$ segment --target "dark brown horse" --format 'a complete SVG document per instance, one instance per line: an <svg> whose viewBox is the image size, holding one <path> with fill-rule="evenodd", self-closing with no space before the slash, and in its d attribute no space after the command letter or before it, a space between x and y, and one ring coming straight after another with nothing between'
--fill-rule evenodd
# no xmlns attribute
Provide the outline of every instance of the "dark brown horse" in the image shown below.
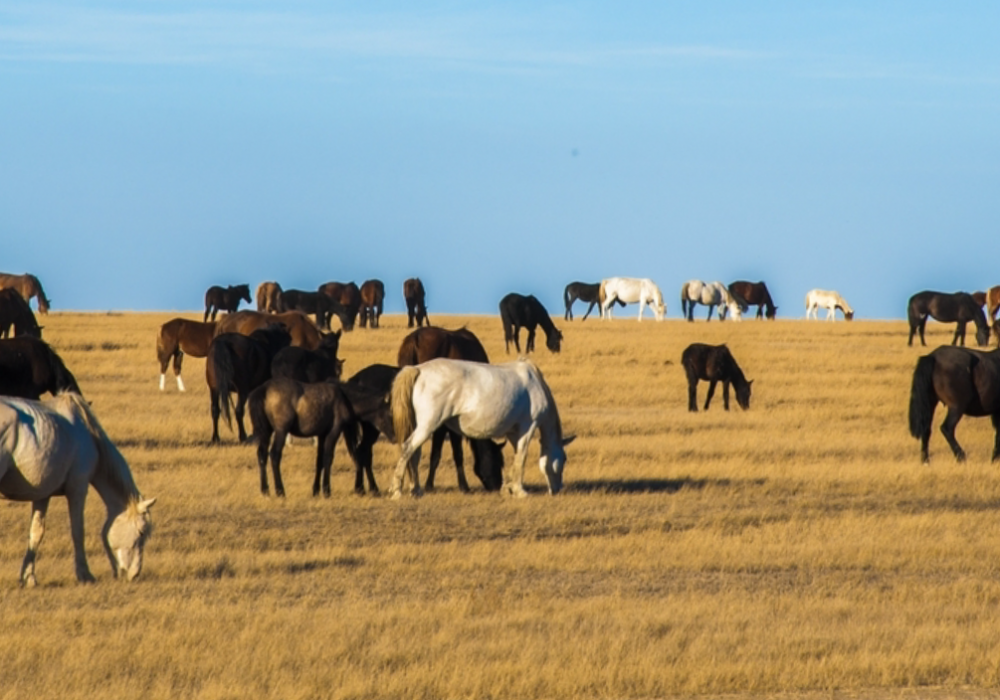
<svg viewBox="0 0 1000 700"><path fill-rule="evenodd" d="M499 308L504 331L506 350L509 354L509 346L512 341L520 354L519 334L522 327L527 328L528 332L525 352L533 352L536 327L540 325L546 336L546 346L551 352L558 353L561 347L562 333L556 328L544 306L532 295L525 296L511 292L500 301Z"/></svg>
<svg viewBox="0 0 1000 700"><path fill-rule="evenodd" d="M564 294L565 310L564 319L570 321L573 319L572 308L573 303L577 300L590 304L582 320L586 320L592 310L596 307L600 308L600 283L589 284L581 282L572 282L565 287ZM626 306L626 303L620 299L615 300L622 307Z"/></svg>
<svg viewBox="0 0 1000 700"><path fill-rule="evenodd" d="M408 327L412 328L415 324L418 328L425 324L431 326L429 319L425 302L425 292L423 284L419 278L409 278L403 282L403 295L407 309L408 319Z"/></svg>
<svg viewBox="0 0 1000 700"><path fill-rule="evenodd" d="M208 321L210 315L212 321L216 321L216 316L219 310L231 313L236 312L242 299L248 303L252 302L248 283L224 288L220 286L212 286L205 293L205 311L203 321Z"/></svg>
<svg viewBox="0 0 1000 700"><path fill-rule="evenodd" d="M42 340L31 337L18 337L9 339L0 340L0 395L14 396L36 400L46 391L54 395L61 391L81 392L74 377L57 353Z"/></svg>
<svg viewBox="0 0 1000 700"><path fill-rule="evenodd" d="M993 462L1000 458L1000 350L985 352L960 347L942 346L918 360L912 381L909 415L910 433L921 442L921 460L926 464L929 460L928 447L935 408L939 401L947 407L947 415L940 429L958 461L964 461L966 454L955 438L955 429L963 415L990 416L996 433L992 455Z"/></svg>
<svg viewBox="0 0 1000 700"><path fill-rule="evenodd" d="M161 370L159 387L162 392L165 388L165 375L168 365L172 359L178 391L186 391L181 375L182 360L185 353L194 357L205 357L215 333L216 322L202 322L181 318L175 318L162 325L157 335L157 356Z"/></svg>
<svg viewBox="0 0 1000 700"><path fill-rule="evenodd" d="M254 331L248 336L237 333L224 333L216 336L209 347L206 362L206 379L209 386L213 427L211 443L219 443L218 422L220 412L232 429L230 413L230 392L237 391L237 400L235 408L240 443L246 441L247 437L243 420L245 403L250 392L271 378L271 363L276 353L281 349L288 346L291 339L287 329L279 324L272 324L262 329Z"/></svg>
<svg viewBox="0 0 1000 700"><path fill-rule="evenodd" d="M297 311L290 311L274 314L263 313L249 310L245 310L226 315L219 320L216 327L216 336L225 333L239 333L247 335L270 324L279 323L287 329L291 336L293 346L315 349L320 345L322 334L316 325L305 315Z"/></svg>
<svg viewBox="0 0 1000 700"><path fill-rule="evenodd" d="M383 303L385 295L384 283L376 278L364 282L360 288L361 305L360 310L360 323L363 328L367 325L373 328L379 328L379 320L383 312Z"/></svg>
<svg viewBox="0 0 1000 700"><path fill-rule="evenodd" d="M0 338L10 337L11 326L13 326L14 336L28 336L40 339L42 327L39 326L35 317L28 304L17 291L12 288L0 289Z"/></svg>
<svg viewBox="0 0 1000 700"><path fill-rule="evenodd" d="M336 357L342 330L324 335L317 350L309 350L301 347L291 346L281 349L272 360L271 367L272 377L284 377L307 383L315 383L330 379L339 380L344 362Z"/></svg>
<svg viewBox="0 0 1000 700"><path fill-rule="evenodd" d="M29 302L32 297L36 299L39 313L44 315L48 314L51 302L46 296L38 278L31 274L26 273L19 275L4 273L0 273L0 289L11 288L18 292L25 301Z"/></svg>
<svg viewBox="0 0 1000 700"><path fill-rule="evenodd" d="M738 304L744 309L749 306L754 305L758 306L756 316L757 320L765 317L769 320L774 320L777 308L774 304L766 285L763 281L754 283L746 281L735 281L728 286L730 293L735 297Z"/></svg>
<svg viewBox="0 0 1000 700"><path fill-rule="evenodd" d="M979 346L986 346L989 341L990 329L981 305L976 303L970 294L961 292L951 294L931 291L923 291L912 296L908 303L908 316L910 328L908 345L912 347L913 335L919 331L921 344L925 346L924 331L929 316L940 322L958 322L952 344L960 342L964 347L966 326L969 321L973 321L977 327L976 338Z"/></svg>
<svg viewBox="0 0 1000 700"><path fill-rule="evenodd" d="M475 334L465 328L453 331L437 327L427 326L415 330L405 337L398 352L397 358L399 367L419 364L435 358L462 359L489 364L489 360L486 351ZM470 440L470 445L476 457L474 461L474 471L486 490L498 490L502 484L502 470L503 462L502 447L491 440ZM459 487L464 492L470 491L464 472L464 458L461 433L442 427L433 434L429 471L425 486L426 490L433 490L436 471L439 463L445 437L450 438Z"/></svg>
<svg viewBox="0 0 1000 700"><path fill-rule="evenodd" d="M257 311L268 313L279 313L285 310L282 301L282 289L279 283L270 281L266 281L259 284L256 291L257 301Z"/></svg>
<svg viewBox="0 0 1000 700"><path fill-rule="evenodd" d="M697 385L699 380L710 381L704 409L708 409L717 383L721 381L723 385L724 410L729 410L729 384L733 384L737 401L741 408L749 409L752 381L747 381L741 369L725 344L716 346L699 343L693 343L683 351L681 360L688 382L689 411L697 412Z"/></svg>
<svg viewBox="0 0 1000 700"><path fill-rule="evenodd" d="M284 308L289 311L293 310L313 315L317 326L321 329L328 330L330 326L330 318L335 312L341 320L343 326L346 318L346 313L343 307L324 293L316 291L306 291L295 289L289 289L283 291L282 300Z"/></svg>
<svg viewBox="0 0 1000 700"><path fill-rule="evenodd" d="M361 304L361 297L359 287L353 281L349 283L329 282L319 286L318 291L330 297L340 308L334 310L341 322L343 330L348 331L353 330Z"/></svg>

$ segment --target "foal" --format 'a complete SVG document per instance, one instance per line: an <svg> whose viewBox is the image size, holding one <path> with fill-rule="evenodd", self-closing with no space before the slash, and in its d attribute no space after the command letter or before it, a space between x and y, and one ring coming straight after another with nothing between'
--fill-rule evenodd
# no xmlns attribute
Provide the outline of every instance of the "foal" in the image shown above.
<svg viewBox="0 0 1000 700"><path fill-rule="evenodd" d="M704 409L708 410L717 382L723 381L723 397L725 410L729 411L729 384L733 383L737 401L742 409L749 409L752 381L747 381L742 371L726 345L715 346L699 343L693 343L686 348L682 355L682 364L685 370L688 382L689 411L697 412L697 384L699 380L705 380L710 382Z"/></svg>

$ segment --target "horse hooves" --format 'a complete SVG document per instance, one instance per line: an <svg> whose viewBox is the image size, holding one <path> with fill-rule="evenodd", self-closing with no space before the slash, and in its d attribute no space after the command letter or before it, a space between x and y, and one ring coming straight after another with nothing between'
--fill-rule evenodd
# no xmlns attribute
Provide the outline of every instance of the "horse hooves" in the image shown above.
<svg viewBox="0 0 1000 700"><path fill-rule="evenodd" d="M37 586L37 580L33 573L22 580L22 586L25 588L33 588Z"/></svg>

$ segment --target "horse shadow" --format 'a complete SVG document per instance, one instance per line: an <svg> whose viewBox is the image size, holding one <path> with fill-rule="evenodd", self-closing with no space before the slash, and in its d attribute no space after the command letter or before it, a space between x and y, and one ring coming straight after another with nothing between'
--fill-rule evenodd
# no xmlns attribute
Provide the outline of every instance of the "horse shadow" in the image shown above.
<svg viewBox="0 0 1000 700"><path fill-rule="evenodd" d="M587 494L599 493L604 494L647 494L660 493L673 494L685 489L699 491L709 487L731 488L738 485L763 486L766 482L765 478L736 480L730 479L695 479L688 477L674 479L609 479L575 480L566 485L565 491L569 492Z"/></svg>

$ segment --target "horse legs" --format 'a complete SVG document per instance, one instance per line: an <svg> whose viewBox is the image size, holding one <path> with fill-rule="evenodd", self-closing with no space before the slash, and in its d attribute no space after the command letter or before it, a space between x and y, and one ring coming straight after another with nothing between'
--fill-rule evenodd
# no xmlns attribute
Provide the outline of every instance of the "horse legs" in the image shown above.
<svg viewBox="0 0 1000 700"><path fill-rule="evenodd" d="M696 373L693 368L685 368L688 384L688 410L691 412L697 412L697 390L698 378Z"/></svg>
<svg viewBox="0 0 1000 700"><path fill-rule="evenodd" d="M507 496L524 497L528 495L523 486L524 467L531 439L536 429L536 425L532 424L524 434L520 436L514 434L509 436L509 441L515 445L515 455L510 467L504 467L502 492Z"/></svg>
<svg viewBox="0 0 1000 700"><path fill-rule="evenodd" d="M714 394L715 388L716 388L717 380L713 379L709 381L709 386L707 394L706 401L704 406L704 410L708 410L710 402Z"/></svg>
<svg viewBox="0 0 1000 700"><path fill-rule="evenodd" d="M246 394L239 392L234 412L238 428L239 442L244 444L248 438L244 425L244 420L245 406L247 398Z"/></svg>
<svg viewBox="0 0 1000 700"><path fill-rule="evenodd" d="M526 352L533 352L535 343L534 344L535 338L536 328L529 328L527 337L526 346Z"/></svg>
<svg viewBox="0 0 1000 700"><path fill-rule="evenodd" d="M211 444L220 444L220 439L218 429L218 424L221 411L219 403L219 392L215 389L210 389L210 399L211 415L213 427L211 440Z"/></svg>
<svg viewBox="0 0 1000 700"><path fill-rule="evenodd" d="M418 469L420 454L420 448L426 441L432 437L432 432L437 426L429 431L427 427L418 425L410 436L404 440L401 446L399 459L394 470L391 493L392 498L397 499L401 497L404 474L408 472L411 480L411 495L415 497L422 495L422 491L419 480Z"/></svg>
<svg viewBox="0 0 1000 700"><path fill-rule="evenodd" d="M993 414L991 418L995 431L995 443L991 461L997 461L1000 457L1000 414Z"/></svg>
<svg viewBox="0 0 1000 700"><path fill-rule="evenodd" d="M425 490L430 491L434 490L434 482L437 470L442 454L444 440L448 432L446 428L442 427L437 430L433 433L430 457L429 471L428 476L425 482ZM453 455L454 453L454 443L453 445Z"/></svg>
<svg viewBox="0 0 1000 700"><path fill-rule="evenodd" d="M960 345L965 346L965 334L967 323L965 322L959 321L956 326L956 330L953 338L952 345L956 345L960 339L961 342Z"/></svg>
<svg viewBox="0 0 1000 700"><path fill-rule="evenodd" d="M452 447L453 459L456 467L458 486L463 493L469 493L470 489L464 471L464 454L462 441L464 436L456 432L449 430L448 435Z"/></svg>
<svg viewBox="0 0 1000 700"><path fill-rule="evenodd" d="M332 427L325 436L319 436L317 443L316 470L313 487L313 497L319 496L321 479L322 477L322 486L323 496L327 498L331 497L331 473L335 444L340 435L342 429L339 421L335 421Z"/></svg>
<svg viewBox="0 0 1000 700"><path fill-rule="evenodd" d="M260 488L262 495L269 496L269 488L266 469L269 449L273 432L268 425L257 436L258 441L257 448L257 457L260 479Z"/></svg>
<svg viewBox="0 0 1000 700"><path fill-rule="evenodd" d="M367 474L369 489L373 494L379 492L372 470L373 456L372 458L373 446L380 434L379 430L370 424L362 422L362 438L355 452L354 459L356 471L355 482L355 494L360 495L365 495L364 482L365 473Z"/></svg>
<svg viewBox="0 0 1000 700"><path fill-rule="evenodd" d="M287 431L278 429L274 433L273 439L270 450L272 472L275 484L275 494L279 497L284 497L285 493L280 468L283 448L288 436ZM262 472L261 476L262 486L262 492L267 496L266 475L262 468ZM262 440L261 444L266 445L266 442Z"/></svg>
<svg viewBox="0 0 1000 700"><path fill-rule="evenodd" d="M925 316L921 318L919 325L919 333L922 346L926 346L925 337L924 338L925 329L928 317Z"/></svg>
<svg viewBox="0 0 1000 700"><path fill-rule="evenodd" d="M593 310L596 305L599 309L599 305L597 301L590 302L587 311L582 319L584 322Z"/></svg>
<svg viewBox="0 0 1000 700"><path fill-rule="evenodd" d="M955 438L955 429L963 414L959 410L949 407L945 420L942 424L940 429L945 438L952 449L957 461L964 462L966 457L965 453Z"/></svg>
<svg viewBox="0 0 1000 700"><path fill-rule="evenodd" d="M727 380L723 380L723 392L724 410L729 411L729 394L730 382Z"/></svg>
<svg viewBox="0 0 1000 700"><path fill-rule="evenodd" d="M86 583L91 583L96 580L91 573L87 564L84 539L85 513L84 505L89 485L85 484L82 489L75 489L66 492L71 528L71 536L73 540L76 577L79 582Z"/></svg>
<svg viewBox="0 0 1000 700"><path fill-rule="evenodd" d="M38 550L44 534L46 513L49 503L49 498L45 498L32 503L32 513L29 531L29 539L28 548L23 561L20 574L21 585L28 587L34 587L37 583L34 572L34 566Z"/></svg>

